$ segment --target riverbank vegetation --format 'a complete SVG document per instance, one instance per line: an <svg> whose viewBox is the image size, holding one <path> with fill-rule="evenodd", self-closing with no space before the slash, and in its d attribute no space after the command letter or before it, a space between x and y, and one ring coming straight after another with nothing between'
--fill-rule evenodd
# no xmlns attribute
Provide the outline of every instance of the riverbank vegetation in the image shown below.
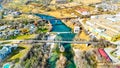
<svg viewBox="0 0 120 68"><path fill-rule="evenodd" d="M52 49L50 60L49 58L50 67L53 68L57 67L58 68L75 68L76 67L74 63L73 56L74 58L74 53L72 49L70 44L67 44L57 43L53 46L55 47ZM59 40L60 41L61 40L65 40L65 36L64 38L65 34L60 34L62 35L59 35L54 39L58 41ZM62 45L65 50L61 52L61 49ZM73 39L71 38L73 37L69 38L69 40ZM69 35L69 34L68 33L68 35Z"/></svg>
<svg viewBox="0 0 120 68"><path fill-rule="evenodd" d="M41 44L35 44L31 50L30 50L28 54L23 60L21 64L23 66L26 68L30 68L28 67L35 68L41 68L39 67L45 68L49 68L48 60L50 49L48 45L48 47L44 45L46 44L42 43L39 43Z"/></svg>

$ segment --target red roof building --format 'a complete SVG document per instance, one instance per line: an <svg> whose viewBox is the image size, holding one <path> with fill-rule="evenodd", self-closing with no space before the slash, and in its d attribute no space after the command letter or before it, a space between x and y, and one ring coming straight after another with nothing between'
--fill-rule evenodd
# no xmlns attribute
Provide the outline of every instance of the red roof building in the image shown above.
<svg viewBox="0 0 120 68"><path fill-rule="evenodd" d="M103 56L107 61L111 61L111 60L104 50L105 49L99 48L98 51L102 57Z"/></svg>

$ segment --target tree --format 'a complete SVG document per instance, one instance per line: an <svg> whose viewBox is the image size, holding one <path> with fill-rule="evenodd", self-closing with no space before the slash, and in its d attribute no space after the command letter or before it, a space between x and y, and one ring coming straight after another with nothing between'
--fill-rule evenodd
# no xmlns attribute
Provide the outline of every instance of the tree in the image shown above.
<svg viewBox="0 0 120 68"><path fill-rule="evenodd" d="M69 2L73 2L73 0L69 0Z"/></svg>

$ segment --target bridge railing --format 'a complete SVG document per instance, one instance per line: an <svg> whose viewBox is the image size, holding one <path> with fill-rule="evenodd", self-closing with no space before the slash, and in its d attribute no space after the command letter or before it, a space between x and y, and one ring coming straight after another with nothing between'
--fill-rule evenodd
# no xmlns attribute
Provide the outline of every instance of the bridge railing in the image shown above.
<svg viewBox="0 0 120 68"><path fill-rule="evenodd" d="M65 41L67 40L62 41L58 40L60 41L56 40L8 40L4 41L0 41L2 43L8 42L21 43L29 44L42 43L69 43L82 44L98 44L100 42L96 42L84 41L74 41L76 40L72 41Z"/></svg>

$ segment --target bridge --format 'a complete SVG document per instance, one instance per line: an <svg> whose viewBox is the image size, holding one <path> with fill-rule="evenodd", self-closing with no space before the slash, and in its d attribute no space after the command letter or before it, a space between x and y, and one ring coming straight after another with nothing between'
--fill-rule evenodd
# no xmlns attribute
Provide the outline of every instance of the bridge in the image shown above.
<svg viewBox="0 0 120 68"><path fill-rule="evenodd" d="M66 17L64 18L52 18L48 20L59 20L70 19L75 19L80 17Z"/></svg>
<svg viewBox="0 0 120 68"><path fill-rule="evenodd" d="M56 22L55 24L52 24L52 26L57 25L62 25L64 24L60 24Z"/></svg>
<svg viewBox="0 0 120 68"><path fill-rule="evenodd" d="M75 19L79 17L68 17L64 18L56 18L61 20L64 19Z"/></svg>
<svg viewBox="0 0 120 68"><path fill-rule="evenodd" d="M69 33L73 33L71 32L50 32L48 33L58 34Z"/></svg>
<svg viewBox="0 0 120 68"><path fill-rule="evenodd" d="M68 43L81 44L98 44L100 42L96 42L84 41L63 41L51 40L6 40L4 41L0 41L0 43L11 42L13 42L17 44L18 43L33 44L38 43Z"/></svg>

